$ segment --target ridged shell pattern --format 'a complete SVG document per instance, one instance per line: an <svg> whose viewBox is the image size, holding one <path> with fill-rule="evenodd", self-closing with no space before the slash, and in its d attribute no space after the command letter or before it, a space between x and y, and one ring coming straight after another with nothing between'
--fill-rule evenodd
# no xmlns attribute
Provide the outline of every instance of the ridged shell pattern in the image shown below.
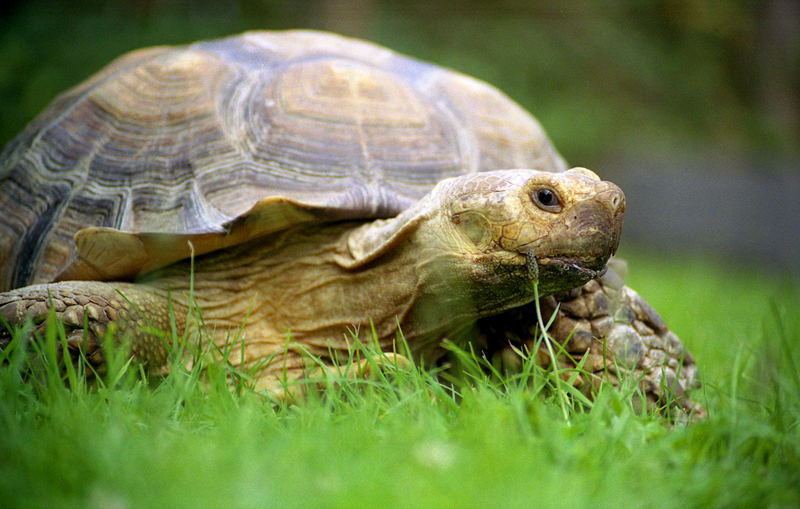
<svg viewBox="0 0 800 509"><path fill-rule="evenodd" d="M0 157L0 289L52 280L76 256L72 235L87 226L105 226L131 232L198 233L224 232L231 221L250 209L259 199L279 195L331 211L332 218L391 217L411 204L443 178L474 171L521 167L560 171L565 167L534 118L493 87L475 79L403 56L373 44L321 32L291 31L287 32L250 32L239 36L174 48L162 47L136 51L119 58L90 79L62 95L7 146Z"/></svg>

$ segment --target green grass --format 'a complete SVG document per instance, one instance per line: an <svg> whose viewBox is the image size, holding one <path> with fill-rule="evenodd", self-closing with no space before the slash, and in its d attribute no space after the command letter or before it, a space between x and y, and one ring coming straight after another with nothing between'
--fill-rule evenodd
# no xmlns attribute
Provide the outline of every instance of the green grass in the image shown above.
<svg viewBox="0 0 800 509"><path fill-rule="evenodd" d="M800 506L800 356L794 351L800 339L798 280L788 282L746 267L725 269L696 257L673 262L632 255L629 280L664 316L697 357L706 386L695 396L709 407L709 419L692 425L671 427L659 416L638 414L622 392L605 388L588 411L570 407L566 420L556 395L483 376L458 386L457 395L428 374L401 370L392 377L344 384L297 404L275 405L250 392L234 395L225 382L225 366L213 366L201 379L199 371L172 373L159 384L148 383L119 355L96 387L90 388L77 376L64 383L56 365L47 361L33 374L24 369L28 359L12 344L0 373L0 498L7 507L607 507L787 507ZM51 357L59 331L51 327L43 356Z"/></svg>

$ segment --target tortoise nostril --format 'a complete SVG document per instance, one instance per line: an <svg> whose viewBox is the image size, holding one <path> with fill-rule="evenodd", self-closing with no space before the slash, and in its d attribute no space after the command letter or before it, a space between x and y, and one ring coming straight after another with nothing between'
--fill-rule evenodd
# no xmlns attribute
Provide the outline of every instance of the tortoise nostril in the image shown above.
<svg viewBox="0 0 800 509"><path fill-rule="evenodd" d="M623 193L619 192L614 199L614 208L617 213L624 213L625 209L625 198Z"/></svg>
<svg viewBox="0 0 800 509"><path fill-rule="evenodd" d="M621 190L617 189L611 189L600 194L606 202L613 213L620 213L624 211L625 207L625 200L624 195Z"/></svg>

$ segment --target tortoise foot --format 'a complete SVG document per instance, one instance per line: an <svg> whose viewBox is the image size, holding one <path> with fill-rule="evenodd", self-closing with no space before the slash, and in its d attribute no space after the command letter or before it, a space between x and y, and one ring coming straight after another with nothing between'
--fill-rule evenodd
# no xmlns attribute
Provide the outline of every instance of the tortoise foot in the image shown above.
<svg viewBox="0 0 800 509"><path fill-rule="evenodd" d="M57 342L58 353L61 357L66 353L76 362L80 359L82 351L84 359L92 366L99 367L104 364L103 352L100 347L101 341L105 337L108 325L118 313L119 301L106 299L96 295L88 295L64 284L45 284L25 287L0 294L0 316L8 326L0 330L0 348L5 348L10 341L13 328L24 324L26 320L31 320L34 334L44 335L47 327L48 317L53 316L64 327L65 339L64 344ZM67 351L62 350L65 343Z"/></svg>
<svg viewBox="0 0 800 509"><path fill-rule="evenodd" d="M545 323L556 312L553 322L548 331L561 375L589 397L593 396L602 382L620 387L630 381L641 389L648 407L678 421L703 419L707 411L691 399L689 393L700 386L699 377L694 358L655 310L638 294L623 283L624 265L617 259L604 277L592 281L579 288L542 298L540 304ZM514 372L522 363L516 351L530 352L539 366L550 368L553 362L546 344L537 342L538 328L534 303L482 322L482 331L489 356L505 369Z"/></svg>
<svg viewBox="0 0 800 509"><path fill-rule="evenodd" d="M70 281L57 283L34 285L0 293L0 316L8 326L0 332L0 347L5 348L10 341L13 328L24 324L28 319L33 325L35 334L43 335L46 330L49 317L53 317L63 326L65 333L65 343L57 342L58 354L63 358L66 354L76 363L83 359L99 373L104 370L105 357L102 345L109 332L116 337L130 337L132 353L140 360L159 365L166 364L166 350L160 339L154 337L145 330L146 321L140 307L119 293L118 286L131 291L134 300L142 301L142 293L149 297L150 293L136 285L125 285L83 281ZM147 307L147 313L157 311L158 307ZM144 302L151 304L157 302L151 299Z"/></svg>

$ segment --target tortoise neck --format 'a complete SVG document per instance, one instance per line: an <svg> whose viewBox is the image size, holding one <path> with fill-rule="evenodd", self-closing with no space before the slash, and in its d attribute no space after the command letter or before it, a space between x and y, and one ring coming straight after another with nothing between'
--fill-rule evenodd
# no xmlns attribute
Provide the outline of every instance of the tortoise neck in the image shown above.
<svg viewBox="0 0 800 509"><path fill-rule="evenodd" d="M288 337L313 353L326 358L333 351L348 352L356 335L368 342L373 342L373 330L382 348L391 348L398 338L398 327L413 350L439 341L439 330L453 329L453 320L464 322L462 314L453 312L452 304L457 301L459 292L447 291L448 282L435 275L435 267L442 264L434 252L417 244L425 239L412 235L370 262L347 268L338 263L348 255L347 240L359 223L344 222L339 224L316 225L299 227L197 258L192 269L189 261L176 264L149 275L140 282L169 291L174 295L187 295L191 287L194 301L202 311L206 329L220 342L241 332L247 344L247 356L256 359L284 347ZM443 306L437 304L443 294L452 296Z"/></svg>

